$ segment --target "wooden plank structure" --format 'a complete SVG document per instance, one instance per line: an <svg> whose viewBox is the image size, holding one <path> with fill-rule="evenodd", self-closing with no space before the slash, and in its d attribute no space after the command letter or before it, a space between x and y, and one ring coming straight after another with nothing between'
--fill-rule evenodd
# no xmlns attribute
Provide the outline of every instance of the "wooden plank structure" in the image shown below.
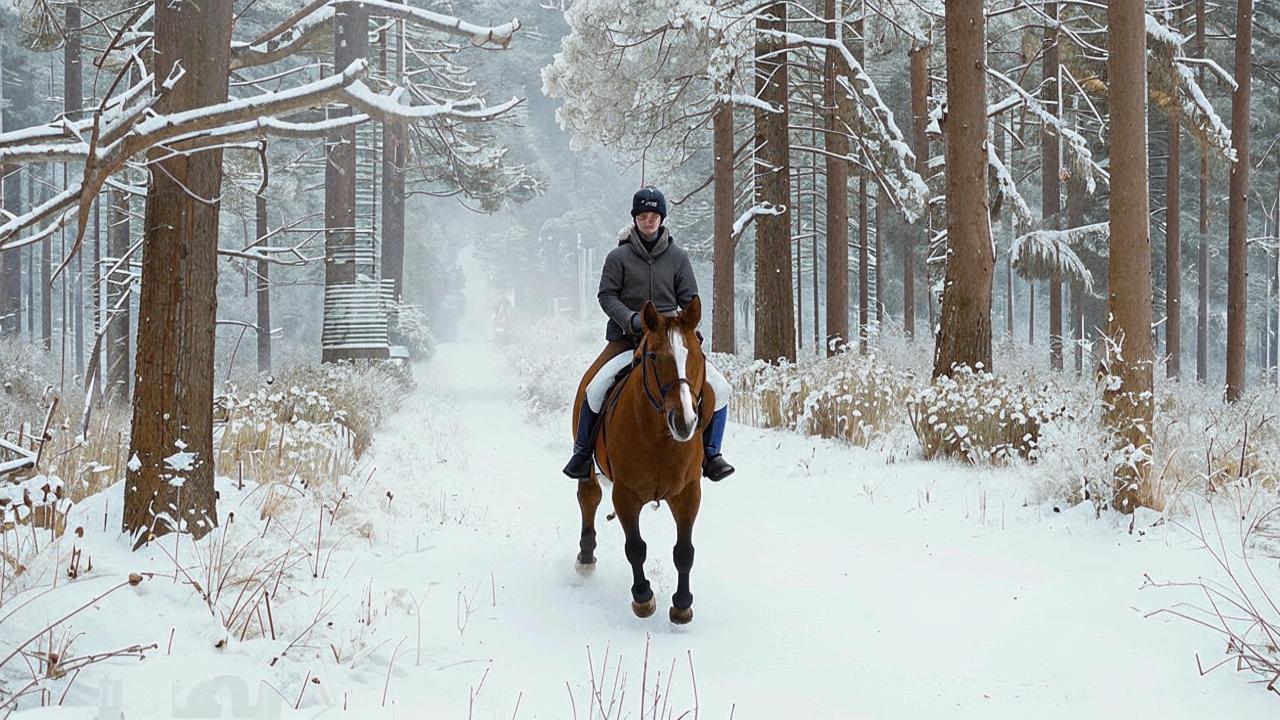
<svg viewBox="0 0 1280 720"><path fill-rule="evenodd" d="M37 453L7 440L0 439L0 476L32 469L36 466Z"/></svg>
<svg viewBox="0 0 1280 720"><path fill-rule="evenodd" d="M389 329L392 315L394 286L391 280L379 281L363 277L352 283L336 284L325 287L324 320L322 332L322 362L332 362L345 359L385 359L390 357Z"/></svg>

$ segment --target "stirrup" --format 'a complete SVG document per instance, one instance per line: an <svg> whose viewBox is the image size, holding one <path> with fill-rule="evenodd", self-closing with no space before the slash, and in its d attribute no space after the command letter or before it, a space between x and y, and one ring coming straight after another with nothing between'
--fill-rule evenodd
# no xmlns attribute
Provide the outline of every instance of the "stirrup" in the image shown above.
<svg viewBox="0 0 1280 720"><path fill-rule="evenodd" d="M704 476L714 482L718 482L731 475L735 472L735 468L724 459L722 454L717 454L704 458L702 470Z"/></svg>
<svg viewBox="0 0 1280 720"><path fill-rule="evenodd" d="M593 457L591 453L583 453L575 452L562 471L568 477L580 480L589 479L593 464Z"/></svg>

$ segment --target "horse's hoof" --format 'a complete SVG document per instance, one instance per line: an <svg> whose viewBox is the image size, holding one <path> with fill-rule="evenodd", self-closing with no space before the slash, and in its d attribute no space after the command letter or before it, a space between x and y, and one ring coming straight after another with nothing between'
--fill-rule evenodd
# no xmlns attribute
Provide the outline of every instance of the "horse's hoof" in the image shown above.
<svg viewBox="0 0 1280 720"><path fill-rule="evenodd" d="M575 569L578 575L584 577L588 577L592 576L596 568L596 562L594 559L586 564L580 560L575 560Z"/></svg>
<svg viewBox="0 0 1280 720"><path fill-rule="evenodd" d="M651 597L646 603L639 603L633 600L632 605L632 610L637 617L644 619L652 616L656 609L656 597Z"/></svg>
<svg viewBox="0 0 1280 720"><path fill-rule="evenodd" d="M679 625L689 624L693 618L693 612L692 607L682 609L672 606L669 613L669 618L671 623Z"/></svg>

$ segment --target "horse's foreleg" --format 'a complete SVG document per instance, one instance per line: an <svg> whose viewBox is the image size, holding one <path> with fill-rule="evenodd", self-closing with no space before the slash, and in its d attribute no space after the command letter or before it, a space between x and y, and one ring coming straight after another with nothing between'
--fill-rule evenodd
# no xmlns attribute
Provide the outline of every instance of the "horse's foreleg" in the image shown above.
<svg viewBox="0 0 1280 720"><path fill-rule="evenodd" d="M614 484L613 498L616 515L622 526L625 536L625 553L633 572L633 584L631 589L633 598L632 608L637 617L646 618L652 615L656 608L656 602L649 582L644 575L644 565L647 554L647 546L640 534L639 513L643 503L632 493L619 485Z"/></svg>
<svg viewBox="0 0 1280 720"><path fill-rule="evenodd" d="M678 495L669 499L668 503L676 525L677 537L673 552L673 558L678 574L678 588L673 596L669 616L671 622L678 624L688 624L693 618L693 596L690 590L690 574L694 558L694 548L692 542L692 532L700 504L700 483L696 481L691 483Z"/></svg>
<svg viewBox="0 0 1280 720"><path fill-rule="evenodd" d="M578 483L577 496L580 508L582 522L580 540L580 550L577 556L575 566L578 573L585 576L592 574L595 568L596 559L594 553L597 546L596 538L595 521L597 510L602 498L602 491L598 480L593 473L590 479Z"/></svg>

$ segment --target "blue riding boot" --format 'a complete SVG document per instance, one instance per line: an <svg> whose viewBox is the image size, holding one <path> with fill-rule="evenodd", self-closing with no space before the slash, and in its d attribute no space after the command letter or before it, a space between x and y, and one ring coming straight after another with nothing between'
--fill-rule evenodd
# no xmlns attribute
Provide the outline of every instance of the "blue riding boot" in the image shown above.
<svg viewBox="0 0 1280 720"><path fill-rule="evenodd" d="M589 479L593 464L593 451L592 444L595 426L599 418L599 414L591 410L587 402L583 402L580 413L576 436L573 449L573 454L567 465L563 469L563 473L568 477L580 480Z"/></svg>
<svg viewBox="0 0 1280 720"><path fill-rule="evenodd" d="M736 470L722 456L721 451L727 420L727 407L715 411L709 424L703 433L704 447L703 475L714 482L719 481L732 474Z"/></svg>

